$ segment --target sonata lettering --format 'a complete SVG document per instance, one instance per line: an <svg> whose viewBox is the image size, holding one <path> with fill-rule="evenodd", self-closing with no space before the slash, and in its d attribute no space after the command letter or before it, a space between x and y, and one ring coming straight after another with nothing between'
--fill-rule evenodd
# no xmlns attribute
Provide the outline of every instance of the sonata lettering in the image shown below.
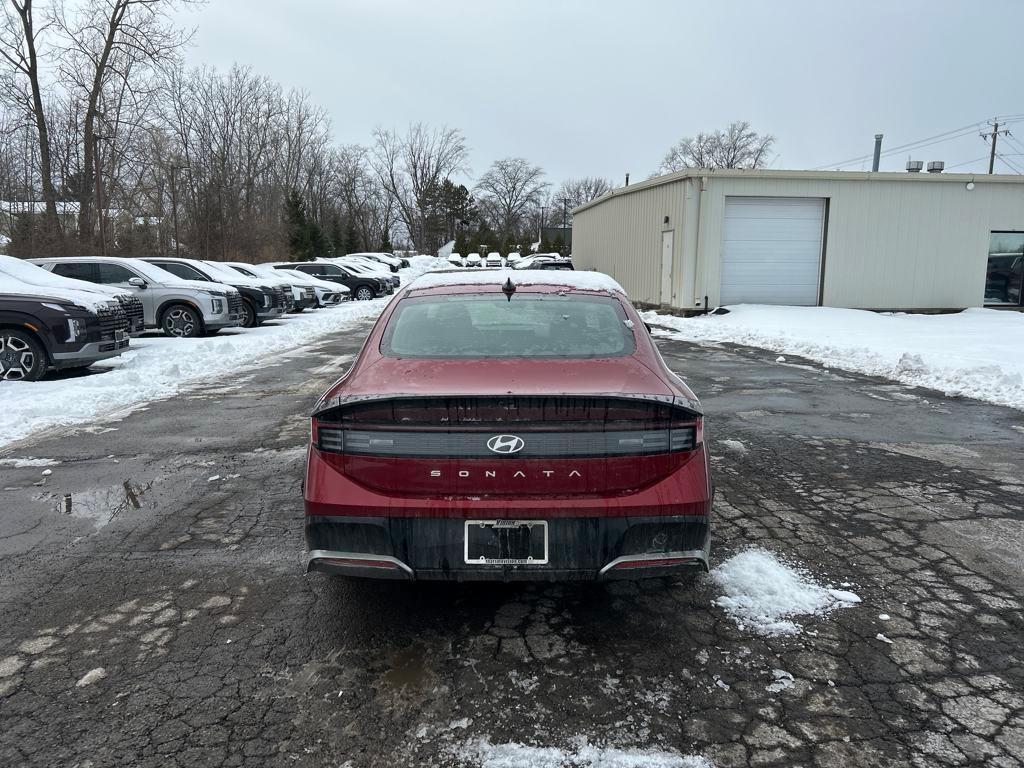
<svg viewBox="0 0 1024 768"><path fill-rule="evenodd" d="M574 469L560 475L569 478L581 478L582 474L577 470ZM468 478L474 476L474 473L469 470L457 470L457 476L461 478ZM539 470L538 472L548 478L560 476L555 470ZM495 470L483 470L482 475L486 478L498 478L498 472ZM429 471L429 476L433 478L441 478L444 474L442 470L435 469ZM517 470L510 475L514 478L527 478L528 476L523 470ZM477 472L476 477L482 473Z"/></svg>

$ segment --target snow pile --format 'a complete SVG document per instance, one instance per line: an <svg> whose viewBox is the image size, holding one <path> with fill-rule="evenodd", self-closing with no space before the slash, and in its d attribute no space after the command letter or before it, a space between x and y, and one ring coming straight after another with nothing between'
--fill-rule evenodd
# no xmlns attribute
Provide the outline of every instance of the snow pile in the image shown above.
<svg viewBox="0 0 1024 768"><path fill-rule="evenodd" d="M693 341L732 342L810 358L831 367L888 378L909 385L937 389L948 395L969 397L1024 410L1024 357L1019 352L1024 333L1024 313L971 308L959 313L942 315L882 314L866 311L820 307L789 307L739 304L723 315L709 315L685 319L649 311L642 314L646 322L668 328L670 337Z"/></svg>
<svg viewBox="0 0 1024 768"><path fill-rule="evenodd" d="M411 289L420 289L461 285L491 285L497 289L509 279L517 286L538 285L564 286L570 289L593 291L625 293L624 289L611 277L600 272L558 270L471 269L465 270L453 270L449 269L425 274L407 286Z"/></svg>
<svg viewBox="0 0 1024 768"><path fill-rule="evenodd" d="M466 745L459 756L463 761L485 768L714 768L704 757L684 756L674 752L640 749L620 749L612 747L598 747L590 745L586 738L580 737L573 740L573 749L566 750L550 747L536 747L515 743L493 744L486 738Z"/></svg>
<svg viewBox="0 0 1024 768"><path fill-rule="evenodd" d="M860 598L852 592L824 587L814 582L809 575L785 564L768 551L752 549L734 556L712 570L711 579L725 594L713 601L735 620L741 630L748 626L758 634L773 636L798 634L802 628L790 618L805 615L821 615L835 608L860 602Z"/></svg>
<svg viewBox="0 0 1024 768"><path fill-rule="evenodd" d="M47 458L23 457L25 458L8 458L0 459L0 466L11 466L15 468L40 467L45 467L57 465L61 462Z"/></svg>

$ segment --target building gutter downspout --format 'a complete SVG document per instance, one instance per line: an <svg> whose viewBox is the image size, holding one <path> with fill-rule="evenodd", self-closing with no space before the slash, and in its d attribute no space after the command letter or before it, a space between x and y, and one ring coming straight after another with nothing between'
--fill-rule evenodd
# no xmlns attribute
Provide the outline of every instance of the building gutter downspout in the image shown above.
<svg viewBox="0 0 1024 768"><path fill-rule="evenodd" d="M699 307L703 304L705 314L708 310L707 303L708 302L705 271L706 265L706 258L704 254L703 241L704 229L702 222L704 215L703 199L707 186L707 175L701 175L699 179L697 202L696 229L695 280L695 287L696 291L693 300L693 306Z"/></svg>

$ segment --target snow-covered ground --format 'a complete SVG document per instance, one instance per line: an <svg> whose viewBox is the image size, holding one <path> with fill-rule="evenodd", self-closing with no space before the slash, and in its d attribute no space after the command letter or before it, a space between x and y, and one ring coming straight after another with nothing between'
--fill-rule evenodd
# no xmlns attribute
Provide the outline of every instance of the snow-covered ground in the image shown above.
<svg viewBox="0 0 1024 768"><path fill-rule="evenodd" d="M799 634L801 627L794 619L800 616L819 616L837 608L860 603L860 597L848 590L819 585L806 573L782 561L766 550L750 549L725 560L711 571L710 578L724 593L714 602L733 618L742 629L749 629L758 634L771 636Z"/></svg>
<svg viewBox="0 0 1024 768"><path fill-rule="evenodd" d="M1024 410L1024 313L971 308L955 314L935 315L879 313L835 308L736 305L727 314L702 316L686 319L650 311L642 314L646 322L669 329L669 336L692 341L731 342L809 358L831 367L888 378L909 385L936 389L948 395L968 397Z"/></svg>
<svg viewBox="0 0 1024 768"><path fill-rule="evenodd" d="M598 747L590 744L586 738L575 739L573 748L567 750L551 747L530 746L518 743L493 744L486 739L468 743L459 756L462 761L485 768L712 768L712 764L706 759L696 756L684 756L674 752L646 749L621 749L613 747Z"/></svg>
<svg viewBox="0 0 1024 768"><path fill-rule="evenodd" d="M46 428L79 424L112 416L118 417L148 402L172 396L189 388L235 374L248 368L264 365L277 355L294 351L323 337L344 330L356 322L379 314L388 301L384 298L367 302L346 302L335 307L286 316L255 329L225 329L214 338L180 339L158 336L131 339L128 353L96 364L93 368L103 373L71 378L58 378L36 382L0 382L4 417L0 422L0 447ZM410 268L399 271L403 284L440 264L433 257L412 257Z"/></svg>

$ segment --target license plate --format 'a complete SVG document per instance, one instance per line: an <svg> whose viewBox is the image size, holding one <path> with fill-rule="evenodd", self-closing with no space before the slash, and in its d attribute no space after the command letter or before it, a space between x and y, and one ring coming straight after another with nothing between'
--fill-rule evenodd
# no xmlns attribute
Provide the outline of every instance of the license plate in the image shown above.
<svg viewBox="0 0 1024 768"><path fill-rule="evenodd" d="M530 520L471 520L465 522L465 563L485 565L544 565L548 563L548 529L546 521Z"/></svg>

